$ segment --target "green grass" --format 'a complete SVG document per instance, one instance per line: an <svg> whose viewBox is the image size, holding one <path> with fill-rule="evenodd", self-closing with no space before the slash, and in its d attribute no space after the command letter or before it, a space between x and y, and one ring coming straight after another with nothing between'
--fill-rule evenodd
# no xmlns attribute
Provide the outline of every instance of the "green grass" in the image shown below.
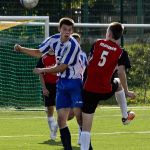
<svg viewBox="0 0 150 150"><path fill-rule="evenodd" d="M108 108L104 107L102 108L98 108L95 114L92 131L92 144L95 150L149 150L150 148L150 108L145 109L135 108L133 109L136 114L136 118L130 125L124 126L122 125L121 120L120 109ZM12 111L0 110L0 150L47 150L45 149L52 150L63 150L60 140L59 134L56 141L51 141L49 138L49 131L47 123L46 115L45 115L44 111ZM78 134L78 128L75 120L74 119L68 122L68 123L72 136L72 144L74 150L81 150L77 144Z"/></svg>

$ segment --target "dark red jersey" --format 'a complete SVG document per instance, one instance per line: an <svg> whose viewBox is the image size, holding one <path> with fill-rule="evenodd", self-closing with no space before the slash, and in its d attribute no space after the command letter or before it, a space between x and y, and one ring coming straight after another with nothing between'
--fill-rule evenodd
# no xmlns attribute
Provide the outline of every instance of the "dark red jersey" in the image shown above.
<svg viewBox="0 0 150 150"><path fill-rule="evenodd" d="M52 66L54 66L56 63L55 55L51 55L47 53L48 54L43 55L38 62L36 67L39 68L44 68ZM57 79L58 79L57 75L52 74L50 73L46 73L43 75L45 83L56 83Z"/></svg>
<svg viewBox="0 0 150 150"><path fill-rule="evenodd" d="M98 93L108 93L112 91L111 81L112 75L118 63L118 61L122 53L122 49L115 43L111 41L105 40L99 40L95 42L93 46L93 50L92 54L87 70L87 78L85 82L84 89L91 92Z"/></svg>

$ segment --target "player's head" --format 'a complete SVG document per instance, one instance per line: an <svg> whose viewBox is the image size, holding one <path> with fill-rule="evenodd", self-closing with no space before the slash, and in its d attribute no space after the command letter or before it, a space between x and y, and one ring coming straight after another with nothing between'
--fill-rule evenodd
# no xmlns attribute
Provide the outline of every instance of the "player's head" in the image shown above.
<svg viewBox="0 0 150 150"><path fill-rule="evenodd" d="M66 39L64 38L69 38L72 33L73 33L74 21L70 18L61 18L59 22L59 28L58 29L61 35L61 38Z"/></svg>
<svg viewBox="0 0 150 150"><path fill-rule="evenodd" d="M80 44L80 35L77 33L73 33L72 36L73 37L76 39L79 44Z"/></svg>
<svg viewBox="0 0 150 150"><path fill-rule="evenodd" d="M112 22L114 23L111 23L107 29L106 35L106 39L112 39L116 40L120 39L122 35L124 30L124 26L120 23L116 22Z"/></svg>

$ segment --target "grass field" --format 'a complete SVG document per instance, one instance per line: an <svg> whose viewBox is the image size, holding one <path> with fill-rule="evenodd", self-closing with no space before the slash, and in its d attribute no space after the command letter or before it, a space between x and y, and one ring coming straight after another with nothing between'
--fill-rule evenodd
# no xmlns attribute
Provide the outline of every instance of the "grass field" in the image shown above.
<svg viewBox="0 0 150 150"><path fill-rule="evenodd" d="M92 132L92 143L94 150L150 150L150 107L140 107L142 108L137 107L132 109L136 113L136 117L134 121L130 125L124 126L122 125L121 120L120 110L117 108L111 108L103 107L97 109L94 120ZM49 139L49 131L44 111L16 111L0 110L0 150L59 150L63 150L62 147L59 136L59 134L55 142ZM77 144L78 134L78 130L77 125L74 119L70 121L69 120L68 124L70 128L72 136L73 150L81 150Z"/></svg>

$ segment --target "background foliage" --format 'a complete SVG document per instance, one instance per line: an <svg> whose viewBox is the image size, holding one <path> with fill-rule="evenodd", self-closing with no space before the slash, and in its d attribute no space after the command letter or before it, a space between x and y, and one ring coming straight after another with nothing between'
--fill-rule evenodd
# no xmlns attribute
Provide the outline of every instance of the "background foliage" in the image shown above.
<svg viewBox="0 0 150 150"><path fill-rule="evenodd" d="M146 24L150 23L150 17L149 13L150 9L150 1L148 0L96 0L39 0L39 4L34 8L29 10L22 7L19 0L0 0L0 14L3 16L26 16L28 15L49 16L51 22L58 22L61 17L67 16L73 18L75 22L82 23L109 23L113 21L118 21L124 23L130 23L130 24L134 23L141 24L146 23ZM149 58L150 54L150 44L149 46L150 38L150 28L138 28L126 28L126 33L124 36L124 43L125 47L129 54L131 60L132 68L128 73L128 81L130 88L134 89L138 95L136 101L129 101L129 103L143 103L147 104L150 103L150 62ZM81 45L84 50L89 53L92 43L98 38L105 38L105 28L75 28L75 32L77 32L81 34L82 41ZM50 35L57 32L57 27L50 27ZM28 33L22 33L20 34L28 39ZM4 34L0 38L0 42L4 38ZM42 41L37 41L36 46L41 42ZM21 37L19 42L23 43L25 41L21 41ZM5 82L4 80L0 83ZM11 30L8 31L11 33ZM10 41L10 39L7 40Z"/></svg>

